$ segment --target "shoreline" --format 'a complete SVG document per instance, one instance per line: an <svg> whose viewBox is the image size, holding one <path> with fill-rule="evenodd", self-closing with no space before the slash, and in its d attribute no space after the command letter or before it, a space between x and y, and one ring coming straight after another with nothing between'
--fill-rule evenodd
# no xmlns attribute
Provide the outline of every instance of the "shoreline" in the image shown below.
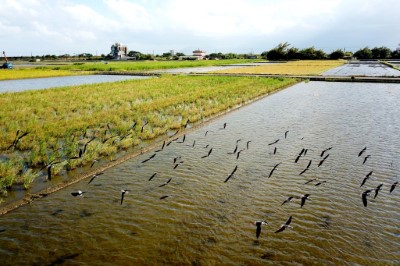
<svg viewBox="0 0 400 266"><path fill-rule="evenodd" d="M154 149L164 141L169 141L174 138L179 137L198 129L213 122L227 114L231 113L271 95L302 82L302 80L298 80L297 82L280 88L252 99L231 109L228 109L217 114L205 120L193 125L191 128L179 132L176 136L163 138L143 148L138 151L127 154L96 169L75 176L69 180L61 182L60 183L49 187L35 193L27 193L20 199L7 203L3 206L0 207L0 216L2 216L25 205L29 204L38 199L40 199L85 179L93 175L116 166L128 160L150 151Z"/></svg>

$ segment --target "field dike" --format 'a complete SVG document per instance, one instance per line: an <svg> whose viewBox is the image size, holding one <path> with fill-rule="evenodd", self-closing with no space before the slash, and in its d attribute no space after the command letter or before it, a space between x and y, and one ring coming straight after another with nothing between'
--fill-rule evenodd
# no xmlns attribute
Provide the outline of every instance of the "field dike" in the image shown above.
<svg viewBox="0 0 400 266"><path fill-rule="evenodd" d="M36 193L26 193L24 197L20 199L7 203L3 206L0 207L0 216L4 215L25 205L30 204L34 201L48 196L49 195L87 178L123 163L128 160L150 151L154 149L163 143L163 140L167 142L171 140L189 133L215 121L227 114L238 110L245 106L260 100L275 93L292 86L301 81L297 79L297 82L283 86L272 91L254 98L234 107L207 118L204 118L202 121L191 124L191 127L181 131L182 127L178 134L167 138L161 138L153 143L136 151L125 155L115 160L109 162L96 169L90 170L82 174L79 174L67 180L51 186Z"/></svg>

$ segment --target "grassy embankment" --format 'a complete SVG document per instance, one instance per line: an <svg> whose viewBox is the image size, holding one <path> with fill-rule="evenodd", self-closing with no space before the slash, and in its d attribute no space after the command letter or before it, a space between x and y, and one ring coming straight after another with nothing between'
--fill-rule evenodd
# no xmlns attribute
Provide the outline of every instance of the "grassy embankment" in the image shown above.
<svg viewBox="0 0 400 266"><path fill-rule="evenodd" d="M343 60L305 60L301 61L291 61L283 63L275 63L267 64L260 66L238 68L218 71L213 71L216 73L223 73L246 74L266 74L289 75L319 75L324 72L328 70L341 65L346 62Z"/></svg>
<svg viewBox="0 0 400 266"><path fill-rule="evenodd" d="M380 60L381 63L392 68L397 70L400 71L400 68L395 65L390 63L386 61Z"/></svg>
<svg viewBox="0 0 400 266"><path fill-rule="evenodd" d="M107 63L103 62L91 62L80 64L74 64L59 66L45 66L39 68L48 69L72 70L93 71L124 71L137 72L155 70L169 69L176 68L196 67L207 66L225 65L243 63L258 61L253 59L234 59L232 60L199 60L177 61L108 61Z"/></svg>
<svg viewBox="0 0 400 266"><path fill-rule="evenodd" d="M164 136L173 130L181 129L188 120L192 123L200 122L221 112L249 101L254 98L295 83L295 79L274 78L200 77L182 77L162 76L161 78L144 80L134 80L93 85L85 85L53 89L0 94L0 189L4 195L15 184L22 184L26 189L39 174L44 174L46 170L41 171L37 170L56 161L51 170L53 175L92 163L95 159L114 155L119 151L139 145L142 140L150 140L160 136ZM30 132L13 145L16 136L22 136L24 132ZM79 158L79 151L84 149L89 140L93 140L87 145L85 153Z"/></svg>

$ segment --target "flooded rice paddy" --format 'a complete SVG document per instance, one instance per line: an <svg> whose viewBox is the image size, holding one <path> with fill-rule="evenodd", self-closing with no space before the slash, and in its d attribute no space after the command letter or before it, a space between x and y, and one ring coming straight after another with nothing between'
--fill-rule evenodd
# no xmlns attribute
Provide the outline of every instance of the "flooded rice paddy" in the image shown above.
<svg viewBox="0 0 400 266"><path fill-rule="evenodd" d="M377 77L375 76L390 77L400 77L400 71L397 70L376 61L359 61L355 62L351 62L335 68L328 70L321 75L342 76L372 76Z"/></svg>
<svg viewBox="0 0 400 266"><path fill-rule="evenodd" d="M9 92L16 92L28 90L33 90L50 88L57 87L71 86L75 85L90 84L120 81L130 79L137 79L150 78L145 76L137 76L115 75L83 75L81 76L70 76L60 77L38 78L26 79L10 80L6 80L0 81L0 93Z"/></svg>
<svg viewBox="0 0 400 266"><path fill-rule="evenodd" d="M330 265L398 265L400 261L400 186L389 193L391 185L400 179L400 141L398 133L400 129L400 87L395 84L339 83L310 82L299 84L258 101L229 114L176 140L159 152L149 152L106 171L90 183L86 180L0 217L0 257L3 265L56 264L60 263L102 265ZM374 189L381 184L381 189L374 200L375 190L367 197L368 205L364 207L360 194L368 189ZM254 221L266 221L257 240ZM292 215L292 228L275 233ZM300 197L305 194L311 194L302 207ZM78 190L85 191L82 197L70 195ZM369 171L373 171L366 183L359 187ZM130 190L125 195L121 205L121 190ZM292 201L281 205L289 197L293 197ZM228 178L237 166L236 172ZM365 146L365 151L358 156Z"/></svg>

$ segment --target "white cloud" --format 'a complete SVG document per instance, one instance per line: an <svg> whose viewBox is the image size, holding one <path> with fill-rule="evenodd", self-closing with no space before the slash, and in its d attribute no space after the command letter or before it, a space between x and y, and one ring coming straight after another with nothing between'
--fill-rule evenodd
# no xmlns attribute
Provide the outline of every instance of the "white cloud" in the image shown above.
<svg viewBox="0 0 400 266"><path fill-rule="evenodd" d="M199 1L189 0L105 0L101 1L73 0L0 0L0 33L2 48L12 53L21 54L33 50L40 54L52 53L56 51L87 52L98 50L102 53L108 53L109 46L116 41L126 44L131 49L147 52L154 50L159 53L173 49L188 52L197 47L214 51L246 52L251 49L257 53L273 47L280 42L287 41L299 48L313 45L317 47L336 49L345 46L394 46L399 42L396 33L400 24L400 17L397 13L400 8L400 0L355 0L351 1L339 0L206 0Z"/></svg>
<svg viewBox="0 0 400 266"><path fill-rule="evenodd" d="M112 12L118 16L119 26L125 29L128 28L132 30L152 30L152 23L153 19L151 16L143 6L127 0L103 0L108 10Z"/></svg>

